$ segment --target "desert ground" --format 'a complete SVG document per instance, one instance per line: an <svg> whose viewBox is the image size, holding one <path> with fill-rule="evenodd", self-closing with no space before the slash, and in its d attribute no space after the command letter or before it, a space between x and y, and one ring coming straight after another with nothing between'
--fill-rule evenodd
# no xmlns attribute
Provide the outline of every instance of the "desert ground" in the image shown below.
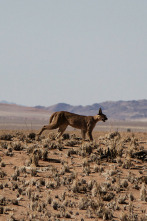
<svg viewBox="0 0 147 221"><path fill-rule="evenodd" d="M136 221L138 220L143 221L147 220L147 132L132 132L130 129L125 132L111 131L93 131L94 142L84 141L81 140L81 135L79 130L72 130L66 131L62 138L56 140L56 131L45 131L40 138L36 136L37 130L0 130L0 220L3 221L17 220L22 221L28 220L32 221L61 220L120 220L125 221L132 220Z"/></svg>

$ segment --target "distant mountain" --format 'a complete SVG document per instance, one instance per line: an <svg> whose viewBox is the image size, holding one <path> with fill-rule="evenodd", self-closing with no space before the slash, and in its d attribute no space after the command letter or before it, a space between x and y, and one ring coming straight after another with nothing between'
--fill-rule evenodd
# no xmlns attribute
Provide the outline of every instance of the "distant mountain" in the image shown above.
<svg viewBox="0 0 147 221"><path fill-rule="evenodd" d="M62 110L71 112L84 115L93 115L97 114L100 107L101 107L104 112L108 117L109 118L117 120L147 120L147 100L142 100L122 101L115 101L117 102L111 101L109 101L100 103L96 103L92 105L88 105L84 106L81 105L77 106L73 106L69 104L64 103L60 103L47 107L40 106L36 106L35 108L42 109L46 110L51 113L54 112L58 111L62 111Z"/></svg>
<svg viewBox="0 0 147 221"><path fill-rule="evenodd" d="M140 120L147 119L147 100L134 100L130 101L124 101L110 102L106 102L102 103L104 110L105 110L109 113L107 114L114 119L125 120Z"/></svg>
<svg viewBox="0 0 147 221"><path fill-rule="evenodd" d="M0 103L5 104L14 104L16 103L5 101L7 100L4 100L0 101Z"/></svg>

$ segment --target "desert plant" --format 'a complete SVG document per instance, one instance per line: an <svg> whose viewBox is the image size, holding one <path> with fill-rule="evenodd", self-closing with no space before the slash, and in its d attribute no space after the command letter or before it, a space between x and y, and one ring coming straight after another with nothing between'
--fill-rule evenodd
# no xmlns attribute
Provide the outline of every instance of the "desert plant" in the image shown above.
<svg viewBox="0 0 147 221"><path fill-rule="evenodd" d="M65 146L68 146L73 147L78 144L78 141L73 139L71 139L66 142L64 142Z"/></svg>
<svg viewBox="0 0 147 221"><path fill-rule="evenodd" d="M121 136L119 132L117 131L110 133L106 135L106 138L111 139L113 139L117 137L120 139Z"/></svg>
<svg viewBox="0 0 147 221"><path fill-rule="evenodd" d="M112 213L109 209L105 208L103 211L103 220L111 220L113 218L113 214Z"/></svg>
<svg viewBox="0 0 147 221"><path fill-rule="evenodd" d="M72 186L71 185L71 190L75 193L79 191L78 181L76 180L74 180Z"/></svg>
<svg viewBox="0 0 147 221"><path fill-rule="evenodd" d="M88 189L91 190L92 190L92 189L96 182L95 180L89 180L88 185Z"/></svg>
<svg viewBox="0 0 147 221"><path fill-rule="evenodd" d="M27 167L24 166L20 167L19 171L21 172L19 173L26 173L26 168Z"/></svg>
<svg viewBox="0 0 147 221"><path fill-rule="evenodd" d="M12 174L11 178L12 176L12 180L17 181L17 177L18 177L17 173L13 173L15 174Z"/></svg>
<svg viewBox="0 0 147 221"><path fill-rule="evenodd" d="M118 199L118 203L121 204L126 204L127 196L128 195L123 195L125 196L119 196Z"/></svg>
<svg viewBox="0 0 147 221"><path fill-rule="evenodd" d="M44 178L40 178L37 182L40 186L45 186L45 179Z"/></svg>
<svg viewBox="0 0 147 221"><path fill-rule="evenodd" d="M10 146L6 152L5 151L6 156L9 156L11 157L15 154L12 152L12 148Z"/></svg>
<svg viewBox="0 0 147 221"><path fill-rule="evenodd" d="M32 140L35 140L36 134L32 132L33 133L29 133L28 136L28 138Z"/></svg>
<svg viewBox="0 0 147 221"><path fill-rule="evenodd" d="M84 143L86 144L82 144L82 147L83 151L87 152L85 153L88 154L90 155L92 152L93 147L91 143Z"/></svg>
<svg viewBox="0 0 147 221"><path fill-rule="evenodd" d="M33 154L31 158L32 164L32 165L37 167L38 165L39 159L38 155Z"/></svg>
<svg viewBox="0 0 147 221"><path fill-rule="evenodd" d="M92 188L91 193L93 197L96 197L99 191L98 190L98 186L96 182Z"/></svg>
<svg viewBox="0 0 147 221"><path fill-rule="evenodd" d="M120 184L122 188L127 188L128 187L128 183L126 179L124 180L122 180L121 184Z"/></svg>
<svg viewBox="0 0 147 221"><path fill-rule="evenodd" d="M23 149L23 147L21 143L19 142L15 142L11 144L12 148L17 151L19 151Z"/></svg>
<svg viewBox="0 0 147 221"><path fill-rule="evenodd" d="M147 220L146 217L146 210L142 210L142 214L140 218L140 221L146 221Z"/></svg>
<svg viewBox="0 0 147 221"><path fill-rule="evenodd" d="M0 214L3 214L4 212L4 207L0 206Z"/></svg>
<svg viewBox="0 0 147 221"><path fill-rule="evenodd" d="M109 170L108 173L110 176L113 176L117 174L118 172L118 171L115 167L113 170L113 168Z"/></svg>
<svg viewBox="0 0 147 221"><path fill-rule="evenodd" d="M51 142L48 147L50 149L57 149L61 151L64 147L61 142L57 142L53 141L55 142Z"/></svg>
<svg viewBox="0 0 147 221"><path fill-rule="evenodd" d="M147 194L146 187L145 183L142 183L142 186L140 190L140 197L142 201L146 201L147 203Z"/></svg>
<svg viewBox="0 0 147 221"><path fill-rule="evenodd" d="M11 134L4 134L0 136L0 140L2 140L11 141L13 137Z"/></svg>
<svg viewBox="0 0 147 221"><path fill-rule="evenodd" d="M1 162L1 166L0 164L1 167L5 167L6 166L5 162Z"/></svg>
<svg viewBox="0 0 147 221"><path fill-rule="evenodd" d="M102 200L106 201L110 201L114 198L115 194L111 192L110 192L108 193L107 193L103 195L102 196L101 194Z"/></svg>
<svg viewBox="0 0 147 221"><path fill-rule="evenodd" d="M74 154L77 154L78 152L78 151L72 148L68 150L67 156L69 157Z"/></svg>
<svg viewBox="0 0 147 221"><path fill-rule="evenodd" d="M47 204L51 204L52 202L52 198L53 197L49 196L47 198Z"/></svg>
<svg viewBox="0 0 147 221"><path fill-rule="evenodd" d="M36 168L31 168L30 173L31 171L31 176L36 176L37 175L37 171Z"/></svg>
<svg viewBox="0 0 147 221"><path fill-rule="evenodd" d="M116 161L118 165L118 166L122 166L123 163L121 157L118 156L116 159Z"/></svg>
<svg viewBox="0 0 147 221"><path fill-rule="evenodd" d="M30 205L29 205L31 210L34 211L36 211L38 207L38 201L31 201Z"/></svg>
<svg viewBox="0 0 147 221"><path fill-rule="evenodd" d="M120 219L122 221L129 221L129 218L127 214L126 213L122 213Z"/></svg>
<svg viewBox="0 0 147 221"><path fill-rule="evenodd" d="M61 200L64 201L65 200L66 192L62 192L61 196Z"/></svg>
<svg viewBox="0 0 147 221"><path fill-rule="evenodd" d="M50 140L56 140L57 135L54 133L53 132L49 133L49 136L48 136Z"/></svg>
<svg viewBox="0 0 147 221"><path fill-rule="evenodd" d="M2 142L1 144L1 148L4 149L8 149L8 145L7 142Z"/></svg>
<svg viewBox="0 0 147 221"><path fill-rule="evenodd" d="M59 203L55 200L52 201L52 206L54 210L58 210L59 206L60 207Z"/></svg>
<svg viewBox="0 0 147 221"><path fill-rule="evenodd" d="M61 174L64 175L66 173L70 173L70 170L69 166L67 162L64 162L62 167L61 170Z"/></svg>
<svg viewBox="0 0 147 221"><path fill-rule="evenodd" d="M5 199L7 198L1 195L0 196L0 205L2 206L6 206L7 200Z"/></svg>
<svg viewBox="0 0 147 221"><path fill-rule="evenodd" d="M56 187L56 183L53 181L47 181L45 185L47 187L45 188L51 189L55 189Z"/></svg>
<svg viewBox="0 0 147 221"><path fill-rule="evenodd" d="M65 140L70 139L70 135L68 133L64 133L62 136L63 140Z"/></svg>
<svg viewBox="0 0 147 221"><path fill-rule="evenodd" d="M42 157L41 157L43 161L45 161L49 158L47 158L48 154L48 151L45 149L42 149L41 152Z"/></svg>
<svg viewBox="0 0 147 221"><path fill-rule="evenodd" d="M80 199L79 204L79 209L82 210L86 210L89 206L89 199L86 197L84 197Z"/></svg>
<svg viewBox="0 0 147 221"><path fill-rule="evenodd" d="M130 201L134 201L135 199L134 195L131 193L129 195L129 199Z"/></svg>
<svg viewBox="0 0 147 221"><path fill-rule="evenodd" d="M19 204L17 199L12 199L11 201L13 205L18 205Z"/></svg>
<svg viewBox="0 0 147 221"><path fill-rule="evenodd" d="M99 172L99 167L96 165L94 165L94 171L95 173Z"/></svg>
<svg viewBox="0 0 147 221"><path fill-rule="evenodd" d="M129 159L125 159L122 165L122 167L126 169L130 169L133 165L131 159L127 158Z"/></svg>
<svg viewBox="0 0 147 221"><path fill-rule="evenodd" d="M34 149L31 157L31 161L33 166L37 167L38 165L39 159L41 158L41 154L42 155L40 150L36 149Z"/></svg>
<svg viewBox="0 0 147 221"><path fill-rule="evenodd" d="M33 145L27 148L27 152L28 154L33 153L34 150L39 148L39 145L35 144L36 145Z"/></svg>
<svg viewBox="0 0 147 221"><path fill-rule="evenodd" d="M89 175L90 173L90 165L88 159L89 158L86 158L83 163L83 173L86 173L84 174Z"/></svg>
<svg viewBox="0 0 147 221"><path fill-rule="evenodd" d="M0 170L0 178L3 178L7 175L4 171Z"/></svg>

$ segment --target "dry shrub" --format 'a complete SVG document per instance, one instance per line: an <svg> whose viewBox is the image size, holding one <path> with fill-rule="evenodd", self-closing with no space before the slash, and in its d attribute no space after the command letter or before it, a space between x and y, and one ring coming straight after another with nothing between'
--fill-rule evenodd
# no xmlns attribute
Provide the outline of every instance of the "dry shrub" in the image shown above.
<svg viewBox="0 0 147 221"><path fill-rule="evenodd" d="M70 139L72 140L68 140L67 142L64 142L65 146L68 146L73 147L77 145L78 143L78 141L73 139Z"/></svg>
<svg viewBox="0 0 147 221"><path fill-rule="evenodd" d="M41 156L42 154L41 158L44 162L45 161L49 158L47 158L48 156L48 151L46 149L42 149L41 152Z"/></svg>
<svg viewBox="0 0 147 221"><path fill-rule="evenodd" d="M80 156L85 157L88 155L90 155L92 152L93 147L92 146L90 143L83 143L80 148L79 153Z"/></svg>
<svg viewBox="0 0 147 221"><path fill-rule="evenodd" d="M35 151L32 155L31 160L33 166L37 167L39 164L38 165L39 160L39 156L38 155Z"/></svg>
<svg viewBox="0 0 147 221"><path fill-rule="evenodd" d="M27 195L29 199L31 199L32 193L32 188L30 187L29 186L26 190L26 197Z"/></svg>
<svg viewBox="0 0 147 221"><path fill-rule="evenodd" d="M56 134L52 132L53 133L49 133L49 136L48 136L51 141L54 140L56 140L56 136L58 136Z"/></svg>
<svg viewBox="0 0 147 221"><path fill-rule="evenodd" d="M7 202L6 197L0 195L0 205L2 206L6 206Z"/></svg>
<svg viewBox="0 0 147 221"><path fill-rule="evenodd" d="M31 168L30 173L31 171L31 176L36 176L37 174L37 170L35 168Z"/></svg>
<svg viewBox="0 0 147 221"><path fill-rule="evenodd" d="M122 221L130 221L128 215L126 213L122 213L120 219Z"/></svg>
<svg viewBox="0 0 147 221"><path fill-rule="evenodd" d="M129 169L133 166L131 159L127 158L128 159L125 159L122 165L122 168Z"/></svg>
<svg viewBox="0 0 147 221"><path fill-rule="evenodd" d="M0 140L2 140L11 141L13 137L11 134L4 134L0 136Z"/></svg>
<svg viewBox="0 0 147 221"><path fill-rule="evenodd" d="M74 154L78 154L78 151L72 148L68 150L67 156L69 157Z"/></svg>
<svg viewBox="0 0 147 221"><path fill-rule="evenodd" d="M4 212L4 207L0 206L0 214L3 214Z"/></svg>
<svg viewBox="0 0 147 221"><path fill-rule="evenodd" d="M90 203L88 198L86 197L84 197L80 199L79 204L79 209L82 210L86 210L89 206Z"/></svg>
<svg viewBox="0 0 147 221"><path fill-rule="evenodd" d="M70 135L68 133L64 133L62 136L63 140L65 140L70 139Z"/></svg>
<svg viewBox="0 0 147 221"><path fill-rule="evenodd" d="M8 145L9 146L7 142L2 142L1 144L1 148L4 149L8 149Z"/></svg>
<svg viewBox="0 0 147 221"><path fill-rule="evenodd" d="M115 194L111 192L107 193L101 196L104 201L110 201L114 198Z"/></svg>
<svg viewBox="0 0 147 221"><path fill-rule="evenodd" d="M75 179L73 182L73 184L71 186L71 190L75 193L86 193L88 190L88 186L85 180L81 179L83 180L79 180Z"/></svg>
<svg viewBox="0 0 147 221"><path fill-rule="evenodd" d="M54 200L52 202L52 206L54 210L58 210L59 207L60 209L60 203L59 205L58 201Z"/></svg>
<svg viewBox="0 0 147 221"><path fill-rule="evenodd" d="M32 132L33 133L29 133L28 136L28 138L32 140L35 140L36 134Z"/></svg>
<svg viewBox="0 0 147 221"><path fill-rule="evenodd" d="M129 195L129 199L130 201L134 201L135 199L134 195L131 193Z"/></svg>
<svg viewBox="0 0 147 221"><path fill-rule="evenodd" d="M106 135L106 138L109 139L113 139L117 137L118 137L119 140L121 137L120 133L117 131L115 132L113 132Z"/></svg>
<svg viewBox="0 0 147 221"><path fill-rule="evenodd" d="M123 180L122 182L121 180L121 185L119 185L123 188L127 188L128 187L128 183L127 180Z"/></svg>
<svg viewBox="0 0 147 221"><path fill-rule="evenodd" d="M51 142L48 147L48 149L57 149L61 151L64 147L61 142Z"/></svg>
<svg viewBox="0 0 147 221"><path fill-rule="evenodd" d="M125 196L119 196L118 201L119 204L126 204L126 201L128 197L126 196L128 195L123 195Z"/></svg>
<svg viewBox="0 0 147 221"><path fill-rule="evenodd" d="M27 148L27 152L28 154L33 153L34 150L39 148L39 145L37 144L34 145Z"/></svg>
<svg viewBox="0 0 147 221"><path fill-rule="evenodd" d="M142 201L146 201L147 203L147 192L145 183L142 183L142 186L140 190L140 197Z"/></svg>
<svg viewBox="0 0 147 221"><path fill-rule="evenodd" d="M12 148L16 151L20 151L23 150L23 147L21 143L19 142L14 142L11 144Z"/></svg>

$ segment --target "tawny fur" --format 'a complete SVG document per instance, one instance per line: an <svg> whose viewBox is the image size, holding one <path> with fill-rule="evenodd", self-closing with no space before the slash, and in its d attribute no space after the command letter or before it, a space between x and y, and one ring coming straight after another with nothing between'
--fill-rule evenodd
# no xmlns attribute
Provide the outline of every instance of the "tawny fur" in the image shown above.
<svg viewBox="0 0 147 221"><path fill-rule="evenodd" d="M103 114L101 109L100 107L98 115L92 116L85 116L63 111L56 112L52 114L49 121L49 125L45 125L38 134L39 135L41 135L44 130L50 130L59 128L57 137L59 137L63 134L67 127L69 125L75 128L80 129L81 129L82 139L85 140L85 136L87 132L89 138L92 142L93 139L92 134L92 132L95 126L98 121L104 121L104 123L107 119L107 116Z"/></svg>

